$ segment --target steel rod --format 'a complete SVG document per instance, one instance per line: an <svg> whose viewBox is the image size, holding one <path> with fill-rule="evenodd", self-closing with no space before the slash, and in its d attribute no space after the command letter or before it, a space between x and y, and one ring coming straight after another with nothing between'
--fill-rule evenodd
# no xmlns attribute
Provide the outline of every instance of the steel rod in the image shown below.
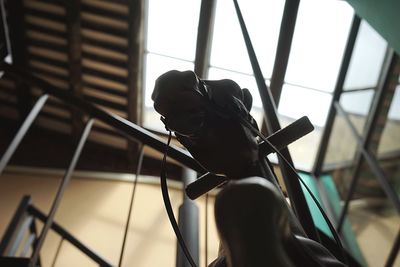
<svg viewBox="0 0 400 267"><path fill-rule="evenodd" d="M24 137L32 125L34 121L46 102L47 98L48 100L48 95L42 95L37 101L36 103L24 121L11 143L2 157L0 163L0 176L4 170L4 169L21 142Z"/></svg>
<svg viewBox="0 0 400 267"><path fill-rule="evenodd" d="M62 197L69 182L78 160L80 156L87 139L89 135L95 119L90 119L87 123L82 134L70 164L65 174L59 187L51 208L47 219L39 236L37 242L36 247L33 252L30 262L29 267L35 267L36 263L38 259L41 248L43 244L48 231L51 227L56 212L58 208L61 201Z"/></svg>

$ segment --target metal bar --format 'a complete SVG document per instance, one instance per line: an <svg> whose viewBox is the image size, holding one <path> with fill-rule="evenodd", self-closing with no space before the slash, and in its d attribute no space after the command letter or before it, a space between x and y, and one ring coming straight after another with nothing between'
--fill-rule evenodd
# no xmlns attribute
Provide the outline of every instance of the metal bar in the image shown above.
<svg viewBox="0 0 400 267"><path fill-rule="evenodd" d="M39 113L46 102L47 98L48 100L48 95L42 95L38 100L29 114L24 121L11 143L2 157L0 161L0 176L4 170L5 167L18 147L27 132L30 128Z"/></svg>
<svg viewBox="0 0 400 267"><path fill-rule="evenodd" d="M349 206L349 203L355 191L358 182L360 170L362 165L363 155L364 152L370 155L367 149L372 136L372 132L378 119L379 111L383 103L388 86L395 86L394 81L392 81L391 77L398 63L398 58L392 49L388 49L386 54L385 61L382 68L377 88L378 90L375 95L367 121L364 129L365 135L363 140L359 135L354 126L349 119L346 112L344 117L350 123L349 126L353 133L359 146L357 154L355 158L355 165L353 170L349 189L346 196L344 205L340 215L337 227L338 232L340 232ZM376 161L377 169L370 165L371 169L376 172L375 175L383 174L385 176L379 166L378 161L374 158L369 161ZM335 102L335 107L338 111L341 107L338 102ZM367 163L371 165L371 162ZM340 109L344 112L346 111Z"/></svg>
<svg viewBox="0 0 400 267"><path fill-rule="evenodd" d="M61 250L62 245L64 240L64 238L62 237L57 247L57 249L52 262L51 267L54 267L57 261L59 254Z"/></svg>
<svg viewBox="0 0 400 267"><path fill-rule="evenodd" d="M136 165L137 165L135 176L133 183L133 186L130 200L129 207L126 224L125 227L123 239L119 261L118 266L121 267L122 265L125 248L128 232L129 227L132 214L134 201L137 187L137 184L142 167L143 160L144 154L144 147L145 146L141 145L137 153L137 161Z"/></svg>
<svg viewBox="0 0 400 267"><path fill-rule="evenodd" d="M10 246L6 255L7 256L16 256L17 251L19 248L23 239L23 238L26 234L27 230L28 230L30 225L32 222L33 219L30 215L29 217L25 217L24 220L18 230L13 241Z"/></svg>
<svg viewBox="0 0 400 267"><path fill-rule="evenodd" d="M35 239L32 245L32 251L34 251L35 250L37 246L38 239L37 236L38 238L37 224L36 226L35 216L30 226L30 232L35 235ZM40 255L37 262L37 266L42 266Z"/></svg>
<svg viewBox="0 0 400 267"><path fill-rule="evenodd" d="M27 195L25 195L22 199L9 224L1 240L0 245L0 256L4 256L10 243L11 242L16 231L29 206L31 201L31 197Z"/></svg>
<svg viewBox="0 0 400 267"><path fill-rule="evenodd" d="M276 53L273 70L271 78L270 87L272 95L274 99L275 104L278 106L286 72L293 38L297 16L299 4L300 0L286 0L282 18L281 23L279 36Z"/></svg>
<svg viewBox="0 0 400 267"><path fill-rule="evenodd" d="M36 235L32 234L30 234L28 238L28 239L23 247L23 248L19 256L22 257L26 257L29 251L29 249L34 242L36 238Z"/></svg>
<svg viewBox="0 0 400 267"><path fill-rule="evenodd" d="M216 0L202 0L201 4L197 35L196 49L195 62L195 73L200 77L206 78L208 74L208 70L211 52L211 46L213 31L216 8Z"/></svg>
<svg viewBox="0 0 400 267"><path fill-rule="evenodd" d="M389 255L386 262L385 267L392 267L397 257L400 247L400 230L399 230L393 245Z"/></svg>
<svg viewBox="0 0 400 267"><path fill-rule="evenodd" d="M330 105L326 122L318 149L312 172L314 176L319 177L322 171L323 164L327 150L333 127L334 120L336 115L336 111L334 106L334 102L339 100L342 93L345 80L349 67L355 44L357 37L361 21L360 17L354 15L346 46L342 60L339 73L333 93L332 98Z"/></svg>
<svg viewBox="0 0 400 267"><path fill-rule="evenodd" d="M53 221L51 225L51 229L52 229L57 233L89 257L101 266L107 266L112 267L112 265L100 256L98 255L89 248L82 243L77 239L61 226L57 223ZM29 206L28 211L31 214L36 218L43 222L47 222L47 216L42 212L35 207L33 206Z"/></svg>
<svg viewBox="0 0 400 267"><path fill-rule="evenodd" d="M261 98L264 111L264 117L268 131L272 133L281 129L276 110L275 102L274 102L270 91L266 84L252 44L243 18L238 4L237 0L233 0L246 45L252 67ZM318 235L309 209L299 181L297 177L286 164L285 160L279 159L279 163L285 182L288 195L295 213L308 236L309 237L314 240L319 241ZM286 159L289 164L294 165L288 149L284 148L281 153Z"/></svg>
<svg viewBox="0 0 400 267"><path fill-rule="evenodd" d="M335 106L337 110L344 118L347 124L350 128L354 136L355 137L361 153L363 157L366 161L374 174L381 185L384 191L395 207L398 213L400 214L400 199L397 193L389 183L388 179L384 172L380 166L378 160L374 156L370 154L364 146L363 138L358 134L357 130L351 121L347 113L343 109L338 102L335 102ZM346 202L349 202L349 199L346 199ZM343 207L342 213L345 211ZM354 181L354 176L353 179Z"/></svg>
<svg viewBox="0 0 400 267"><path fill-rule="evenodd" d="M77 147L75 151L71 162L65 174L59 187L51 208L47 219L39 236L38 240L37 245L34 251L30 262L29 267L34 267L37 261L39 256L40 250L43 244L48 231L50 228L54 219L55 214L58 208L60 202L62 198L64 192L69 182L85 143L90 133L91 128L94 122L94 119L90 119L87 123L80 139Z"/></svg>
<svg viewBox="0 0 400 267"><path fill-rule="evenodd" d="M197 205L194 201L190 200L186 194L183 194L183 203L180 205L179 210L178 224L188 249L190 252L194 261L198 266L199 262L199 209ZM183 171L182 179L184 188L191 183L197 179L197 174L195 171L185 168ZM191 266L177 241L177 248L176 267L189 267Z"/></svg>
<svg viewBox="0 0 400 267"><path fill-rule="evenodd" d="M121 117L101 109L90 103L74 96L64 90L56 89L57 87L46 81L30 74L13 66L3 62L0 66L0 69L15 77L23 78L25 82L39 87L53 96L60 99L69 104L77 107L92 117L100 120L115 128L128 138L138 141L162 153L164 152L166 142L161 138L147 130ZM205 169L194 160L187 151L173 145L170 145L169 152L169 157L194 170L200 173L205 172Z"/></svg>

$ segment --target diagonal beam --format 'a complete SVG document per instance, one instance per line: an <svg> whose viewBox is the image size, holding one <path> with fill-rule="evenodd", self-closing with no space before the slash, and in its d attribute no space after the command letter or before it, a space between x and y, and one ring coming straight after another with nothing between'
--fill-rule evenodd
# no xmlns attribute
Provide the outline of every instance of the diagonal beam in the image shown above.
<svg viewBox="0 0 400 267"><path fill-rule="evenodd" d="M259 64L248 32L238 4L237 0L233 0L247 49L262 102L264 113L264 117L268 132L273 133L281 129L276 110L276 106L271 93L265 82L261 69ZM292 205L293 209L306 233L313 240L320 241L309 209L297 176L290 168L285 161L279 158L279 163L285 183L288 195ZM284 148L281 152L282 156L286 159L289 164L293 166L293 162L288 149Z"/></svg>

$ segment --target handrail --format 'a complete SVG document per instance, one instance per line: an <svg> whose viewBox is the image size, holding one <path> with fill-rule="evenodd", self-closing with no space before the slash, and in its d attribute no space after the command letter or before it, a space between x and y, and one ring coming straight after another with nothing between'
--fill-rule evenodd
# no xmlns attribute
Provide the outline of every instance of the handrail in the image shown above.
<svg viewBox="0 0 400 267"><path fill-rule="evenodd" d="M67 91L58 89L50 83L27 72L7 63L3 62L0 66L0 70L1 70L16 78L21 78L28 84L40 87L44 92L61 100L74 107L76 107L85 112L91 117L102 121L113 127L126 137L132 140L140 142L156 150L161 153L165 151L166 142L161 138L147 130L117 115L113 114L98 107L93 104L74 95ZM207 172L187 151L174 145L170 145L168 156L173 159L189 168L201 173Z"/></svg>

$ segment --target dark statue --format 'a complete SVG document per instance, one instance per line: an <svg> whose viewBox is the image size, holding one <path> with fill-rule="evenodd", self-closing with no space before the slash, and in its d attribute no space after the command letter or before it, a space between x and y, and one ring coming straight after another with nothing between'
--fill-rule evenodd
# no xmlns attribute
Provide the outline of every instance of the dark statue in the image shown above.
<svg viewBox="0 0 400 267"><path fill-rule="evenodd" d="M176 137L202 166L210 172L226 175L229 181L217 196L215 206L215 219L221 242L220 256L208 266L217 267L227 266L232 267L314 267L342 267L347 266L338 260L324 247L315 241L308 239L291 212L275 179L265 171L269 163L265 157L260 157L258 149L259 138L236 118L241 117L256 129L258 129L256 122L249 113L252 105L252 97L248 89L242 89L233 80L220 80L216 81L202 80L192 71L170 71L158 77L152 97L156 111L160 113L167 128L175 133Z"/></svg>

